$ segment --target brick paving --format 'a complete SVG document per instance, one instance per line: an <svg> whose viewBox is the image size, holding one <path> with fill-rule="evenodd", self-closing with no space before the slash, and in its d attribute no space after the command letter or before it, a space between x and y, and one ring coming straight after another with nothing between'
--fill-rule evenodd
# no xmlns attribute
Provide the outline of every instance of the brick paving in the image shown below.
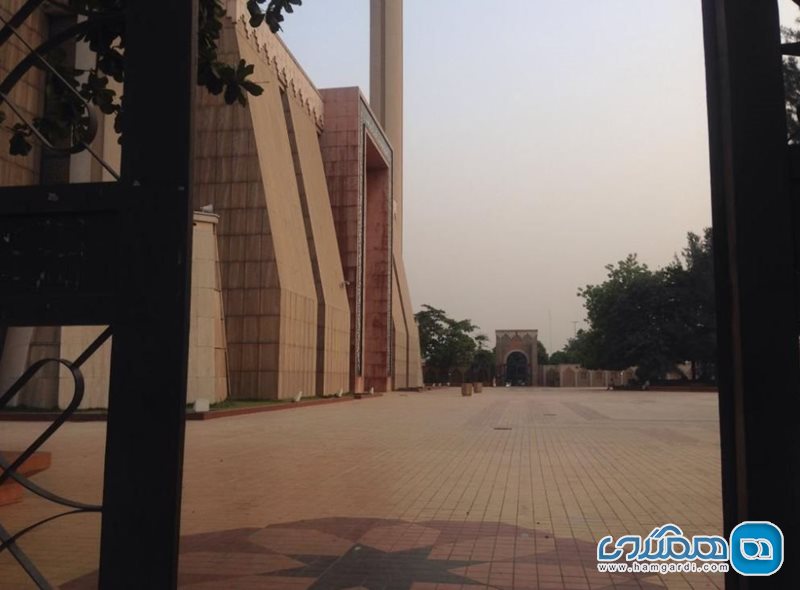
<svg viewBox="0 0 800 590"><path fill-rule="evenodd" d="M604 535L645 534L659 525L674 521L688 534L721 534L720 475L716 395L711 393L619 392L514 388L490 389L467 399L454 390L389 395L376 399L187 424L180 586L194 590L213 588L337 589L342 588L437 590L456 588L584 589L607 588L722 588L721 575L610 575L596 572L595 542ZM27 537L23 545L43 571L66 590L92 589L98 556L99 517L81 515L58 520ZM44 449L53 452L53 467L34 479L57 492L90 502L100 500L104 423L75 423L66 425ZM0 520L10 531L57 510L28 496L23 503L0 508ZM0 448L18 448L42 429L41 423L0 423ZM30 588L5 552L0 555L0 588Z"/></svg>

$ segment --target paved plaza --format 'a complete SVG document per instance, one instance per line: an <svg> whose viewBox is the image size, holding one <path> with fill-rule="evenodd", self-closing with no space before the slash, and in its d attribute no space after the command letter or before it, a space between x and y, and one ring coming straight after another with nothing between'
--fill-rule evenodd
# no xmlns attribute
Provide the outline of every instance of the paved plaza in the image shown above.
<svg viewBox="0 0 800 590"><path fill-rule="evenodd" d="M722 529L718 429L716 394L520 388L502 388L463 398L453 389L414 393L391 393L383 397L187 424L182 531L181 586L188 589L407 589L496 588L501 589L722 588L721 575L610 575L596 572L596 541L607 534L646 534L656 526L674 521L688 534L720 534ZM50 579L66 590L93 588L98 560L99 516L79 515L56 521L27 537L22 545ZM69 423L44 447L53 453L53 468L34 477L35 481L59 493L88 502L100 502L105 423ZM13 531L58 509L28 495L23 503L0 508L0 522ZM0 448L21 448L43 428L41 423L0 422ZM0 588L31 588L6 552L0 555Z"/></svg>

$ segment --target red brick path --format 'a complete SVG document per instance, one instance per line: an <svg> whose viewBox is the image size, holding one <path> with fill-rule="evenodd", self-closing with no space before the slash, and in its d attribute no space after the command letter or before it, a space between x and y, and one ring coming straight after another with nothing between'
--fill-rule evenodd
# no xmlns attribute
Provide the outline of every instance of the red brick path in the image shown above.
<svg viewBox="0 0 800 590"><path fill-rule="evenodd" d="M637 577L596 573L595 542L604 535L643 534L666 522L676 522L688 534L721 532L716 395L707 393L622 392L515 389L490 389L466 399L454 390L388 395L380 399L188 424L180 582L186 589L225 588L532 588L722 588L721 576L679 575ZM55 523L23 544L48 575L67 590L90 587L97 560L98 517L84 516ZM47 449L53 452L53 468L37 476L39 482L86 501L99 500L104 423L68 424ZM0 519L11 531L52 509L30 497L22 504L0 508ZM17 447L42 425L7 422L0 431L0 447ZM5 554L0 554L0 588L30 588Z"/></svg>

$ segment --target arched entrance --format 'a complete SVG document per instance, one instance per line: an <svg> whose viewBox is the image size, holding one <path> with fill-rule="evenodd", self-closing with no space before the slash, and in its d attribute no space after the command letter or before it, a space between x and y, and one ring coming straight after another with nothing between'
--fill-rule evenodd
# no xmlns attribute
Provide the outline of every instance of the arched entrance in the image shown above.
<svg viewBox="0 0 800 590"><path fill-rule="evenodd" d="M505 366L505 382L515 386L525 386L530 385L530 368L528 358L522 351L513 351L507 356Z"/></svg>
<svg viewBox="0 0 800 590"><path fill-rule="evenodd" d="M497 364L497 371L498 383L502 385L509 384L517 386L530 386L536 382L535 378L539 371L537 355L538 345L538 330L532 329L518 329L516 330L497 330L495 356Z"/></svg>

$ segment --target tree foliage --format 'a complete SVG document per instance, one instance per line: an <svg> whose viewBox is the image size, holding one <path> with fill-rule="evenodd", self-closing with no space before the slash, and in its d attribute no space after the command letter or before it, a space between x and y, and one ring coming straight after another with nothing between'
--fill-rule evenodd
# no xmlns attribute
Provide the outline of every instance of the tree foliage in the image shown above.
<svg viewBox="0 0 800 590"><path fill-rule="evenodd" d="M634 365L647 365L646 370L657 373L670 369L670 362L663 335L664 325L664 301L660 274L652 272L632 254L615 265L606 266L608 273L606 282L598 285L588 285L579 291L587 312L587 320L591 327L582 337L582 364L588 368L621 370Z"/></svg>
<svg viewBox="0 0 800 590"><path fill-rule="evenodd" d="M472 363L470 366L469 373L470 380L484 382L489 382L494 377L496 368L495 353L495 349L480 349L475 352Z"/></svg>
<svg viewBox="0 0 800 590"><path fill-rule="evenodd" d="M602 284L585 286L578 293L584 300L589 329L579 331L562 350L551 355L550 363L578 363L589 369L621 370L637 365L637 376L642 380L662 377L680 363L691 362L697 377L707 377L713 374L713 366L716 356L714 293L711 229L706 229L702 237L690 232L687 237L687 246L670 264L660 270L652 271L633 254L616 264L607 266L607 278Z"/></svg>
<svg viewBox="0 0 800 590"><path fill-rule="evenodd" d="M548 364L554 365L563 364L573 364L578 362L573 356L568 353L565 345L565 348L561 350L555 352L549 356L549 360Z"/></svg>
<svg viewBox="0 0 800 590"><path fill-rule="evenodd" d="M546 348L542 342L537 340L537 359L539 366L548 364L549 358Z"/></svg>
<svg viewBox="0 0 800 590"><path fill-rule="evenodd" d="M469 320L456 320L448 317L444 311L424 304L421 311L414 315L419 328L421 352L427 370L430 375L438 375L438 380L449 381L449 375L455 370L465 371L472 366L479 352L481 361L485 365L488 351L484 347L488 339L484 334L471 335L479 328Z"/></svg>
<svg viewBox="0 0 800 590"><path fill-rule="evenodd" d="M31 124L51 144L59 146L80 144L89 137L89 116L82 101L95 106L103 113L114 117L115 131L120 132L125 103L109 81L124 84L124 52L126 37L124 14L127 0L65 0L58 3L58 7L85 18L60 35L65 43L70 40L85 42L96 57L95 65L87 70L76 69L66 58L67 54L60 46L50 47L44 56L71 88L48 73L46 92L47 110ZM222 93L227 104L245 104L248 95L261 95L262 87L250 79L255 67L241 59L238 63L226 63L219 58L218 49L225 9L222 0L199 0L197 84L216 96ZM247 4L252 27L267 26L273 33L279 31L285 14L293 12L293 7L301 4L302 0L250 0ZM9 150L12 155L25 155L31 152L33 129L21 121L7 127L11 134ZM0 125L7 119L4 111L0 109ZM169 90L154 88L153 93ZM79 99L71 89L78 91Z"/></svg>
<svg viewBox="0 0 800 590"><path fill-rule="evenodd" d="M797 58L793 56L786 56L783 61L784 90L786 106L786 117L788 141L792 144L800 143L800 65ZM782 26L782 35L784 42L791 43L800 42L800 30ZM798 19L797 24L800 24L800 19Z"/></svg>
<svg viewBox="0 0 800 590"><path fill-rule="evenodd" d="M708 227L701 236L690 232L687 237L687 245L680 256L662 271L668 299L667 308L671 313L667 322L669 345L676 359L691 361L693 369L693 377L709 378L713 376L713 366L717 358L715 295L712 241L712 231Z"/></svg>
<svg viewBox="0 0 800 590"><path fill-rule="evenodd" d="M549 364L555 365L562 364L581 364L587 356L589 352L586 337L586 331L581 329L577 331L576 335L568 340L565 346L560 350L553 353L549 356Z"/></svg>

